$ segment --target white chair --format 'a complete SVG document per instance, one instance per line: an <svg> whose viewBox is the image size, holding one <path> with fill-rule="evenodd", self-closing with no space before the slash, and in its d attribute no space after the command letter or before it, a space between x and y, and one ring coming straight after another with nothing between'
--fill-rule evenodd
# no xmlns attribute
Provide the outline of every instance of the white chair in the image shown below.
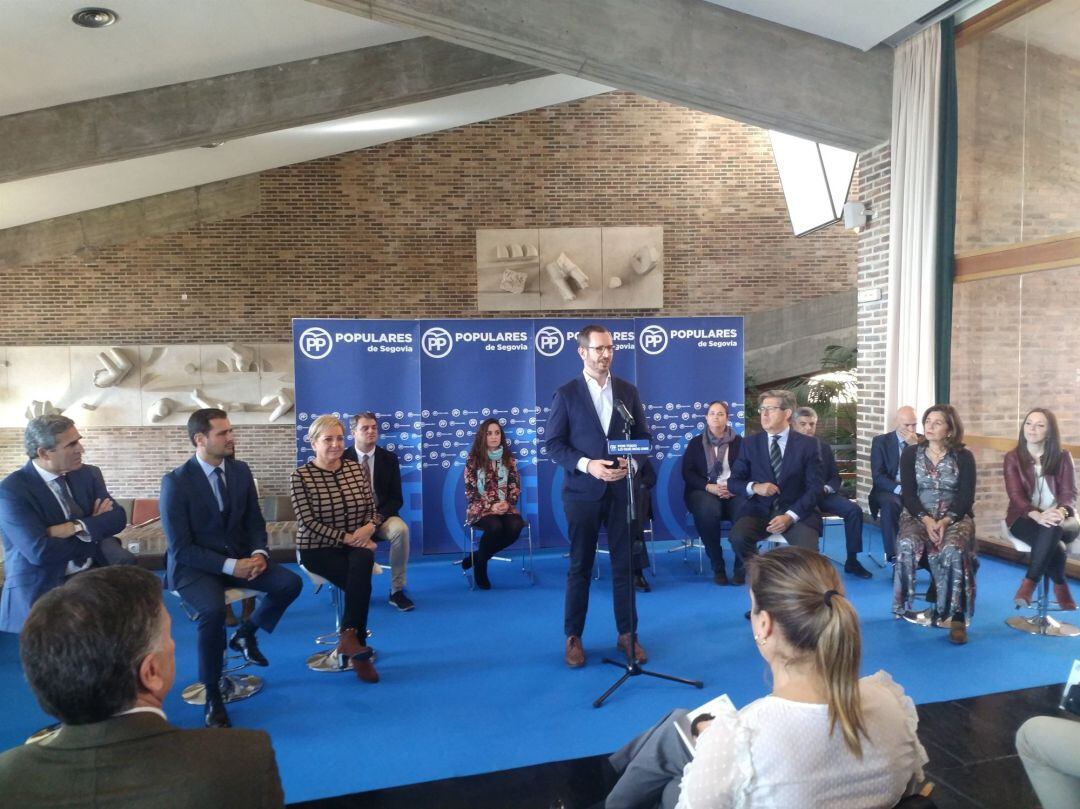
<svg viewBox="0 0 1080 809"><path fill-rule="evenodd" d="M1017 615L1007 618L1005 622L1010 627L1029 634L1057 637L1071 637L1080 635L1080 628L1057 620L1048 614L1053 609L1059 609L1058 605L1051 603L1049 598L1050 580L1048 575L1043 575L1034 607L1034 613L1027 616ZM1007 541L1018 551L1029 554L1031 550L1030 545L1011 534L1006 522L1002 519L999 536Z"/></svg>
<svg viewBox="0 0 1080 809"><path fill-rule="evenodd" d="M314 591L317 595L324 586L328 589L335 616L335 630L315 636L314 642L318 646L329 646L334 648L324 651L317 651L307 658L306 665L312 671L328 673L344 671L348 669L348 663L337 656L336 649L341 629L341 624L344 606L344 595L340 589L327 579L313 572L302 564L299 548L296 552L297 565L308 577L314 586ZM373 575L381 575L385 569L376 562L373 568ZM371 637L372 633L369 628L366 633L367 638Z"/></svg>
<svg viewBox="0 0 1080 809"><path fill-rule="evenodd" d="M521 548L522 554L521 571L530 579L530 586L535 584L532 534L530 521L521 514L525 524L516 542L520 542L523 537L526 541L526 546ZM465 522L464 526L467 549L470 556L470 568L462 571L470 590L475 589L475 580L472 572L475 566L475 557L478 544L476 528L471 524ZM511 558L503 556L493 556L490 561L512 562ZM462 560L456 560L452 563L460 565Z"/></svg>
<svg viewBox="0 0 1080 809"><path fill-rule="evenodd" d="M263 689L263 679L257 675L235 673L250 665L242 655L237 653L230 654L229 647L226 646L221 682L221 690L223 701L229 703L249 698ZM203 683L197 682L184 687L181 697L186 703L194 705L204 705L206 701L205 687ZM227 606L237 601L258 596L260 591L244 588L227 588L224 593L224 602ZM189 618L194 621L197 616L181 597L181 604ZM179 592L171 591L179 598Z"/></svg>

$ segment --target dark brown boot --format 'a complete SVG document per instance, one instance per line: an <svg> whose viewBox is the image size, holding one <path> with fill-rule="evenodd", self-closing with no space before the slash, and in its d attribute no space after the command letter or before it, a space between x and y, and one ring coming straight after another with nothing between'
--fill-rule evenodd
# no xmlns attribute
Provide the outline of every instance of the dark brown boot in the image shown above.
<svg viewBox="0 0 1080 809"><path fill-rule="evenodd" d="M1053 585L1054 598L1060 610L1077 610L1077 605L1066 582Z"/></svg>
<svg viewBox="0 0 1080 809"><path fill-rule="evenodd" d="M1029 578L1025 577L1022 582L1014 597L1014 604L1017 609L1029 607L1037 584L1037 582Z"/></svg>

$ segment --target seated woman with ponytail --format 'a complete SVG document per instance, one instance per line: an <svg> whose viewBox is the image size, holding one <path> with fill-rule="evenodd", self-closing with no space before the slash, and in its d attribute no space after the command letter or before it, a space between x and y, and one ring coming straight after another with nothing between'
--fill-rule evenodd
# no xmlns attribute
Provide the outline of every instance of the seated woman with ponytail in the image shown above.
<svg viewBox="0 0 1080 809"><path fill-rule="evenodd" d="M604 804L611 809L658 806L685 809L718 809L729 807L829 807L833 809L889 809L919 785L927 756L917 738L917 715L912 702L884 671L859 679L861 644L858 615L845 596L837 571L827 558L807 549L787 545L747 561L753 640L772 673L772 693L738 710L717 711L714 720L698 739L692 759L673 726L686 712L677 712L610 758L613 768L622 775Z"/></svg>
<svg viewBox="0 0 1080 809"><path fill-rule="evenodd" d="M467 506L466 521L477 531L483 531L476 554L467 554L462 561L463 569L468 569L475 562L474 579L477 587L486 590L491 587L487 572L488 561L497 553L517 540L525 524L516 507L520 494L520 477L510 444L498 420L490 418L483 421L479 426L468 457L464 473Z"/></svg>

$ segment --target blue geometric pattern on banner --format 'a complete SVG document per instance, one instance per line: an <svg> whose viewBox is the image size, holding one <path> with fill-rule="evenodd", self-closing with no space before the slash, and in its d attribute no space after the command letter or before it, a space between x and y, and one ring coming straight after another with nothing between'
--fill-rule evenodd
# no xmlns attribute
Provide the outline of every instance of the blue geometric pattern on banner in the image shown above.
<svg viewBox="0 0 1080 809"><path fill-rule="evenodd" d="M499 419L514 450L523 482L519 509L532 525L534 543L539 547L566 546L569 537L560 493L565 472L546 457L544 432L554 390L583 371L575 337L583 326L596 322L611 331L617 349L612 374L638 386L652 435L650 456L656 472L654 530L657 539L683 538L687 531L680 462L688 441L703 430L706 403L719 398L731 404L731 426L741 435L745 418L743 398L743 323L739 317L696 317L692 318L548 318L429 320L295 319L293 325L296 378L297 464L312 457L305 435L312 419L323 413L334 413L345 421L360 409L379 414L380 444L400 457L405 505L401 514L411 527L413 554L459 551L464 545L463 467L477 427L486 416Z"/></svg>

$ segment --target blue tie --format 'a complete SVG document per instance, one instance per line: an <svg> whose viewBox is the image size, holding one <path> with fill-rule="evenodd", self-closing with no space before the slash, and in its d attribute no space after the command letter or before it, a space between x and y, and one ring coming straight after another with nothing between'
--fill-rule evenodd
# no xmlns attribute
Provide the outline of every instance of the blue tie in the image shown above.
<svg viewBox="0 0 1080 809"><path fill-rule="evenodd" d="M217 481L218 492L221 502L221 512L226 522L228 521L229 509L229 505L228 490L223 470L220 466L214 469L214 474Z"/></svg>

